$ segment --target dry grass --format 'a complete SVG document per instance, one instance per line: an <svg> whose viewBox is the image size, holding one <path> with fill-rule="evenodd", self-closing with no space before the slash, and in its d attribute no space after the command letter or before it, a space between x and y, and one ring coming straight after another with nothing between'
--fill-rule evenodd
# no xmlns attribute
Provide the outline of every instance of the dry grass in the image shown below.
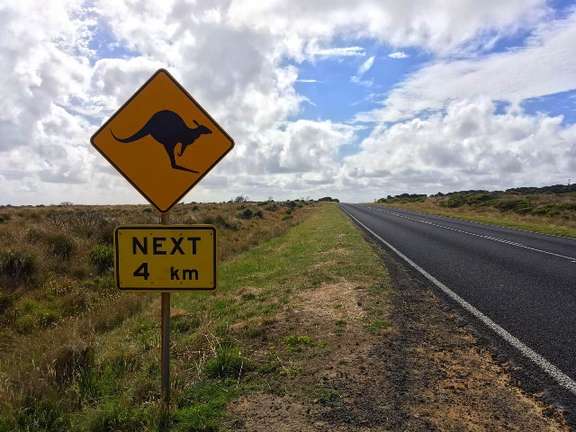
<svg viewBox="0 0 576 432"><path fill-rule="evenodd" d="M6 350L6 341L12 340L15 335L25 335L53 327L65 319L85 314L112 300L121 309L129 312L134 307L122 306L122 302L134 303L130 296L120 296L113 286L112 271L112 239L114 227L123 224L142 224L157 223L159 216L148 206L55 206L51 207L0 207L0 335L0 344ZM305 204L301 200L276 203L201 204L178 205L171 213L171 223L207 223L217 225L220 259L226 259L284 231L300 219L299 209ZM101 324L98 328L108 328L110 324Z"/></svg>
<svg viewBox="0 0 576 432"><path fill-rule="evenodd" d="M576 193L552 194L554 193L524 194L503 192L495 193L456 193L444 196L433 196L416 200L406 200L398 199L386 200L383 205L428 213L442 216L455 217L476 222L492 224L548 234L570 237L576 237Z"/></svg>
<svg viewBox="0 0 576 432"><path fill-rule="evenodd" d="M25 430L67 430L58 417L52 418L53 413L66 412L90 405L92 399L116 386L113 378L122 370L132 367L125 349L111 349L110 356L95 360L94 353L104 335L113 334L128 319L148 311L152 296L122 293L114 288L111 255L113 229L120 224L158 223L158 215L148 206L85 206L11 207L0 207L0 407L2 412L12 412ZM265 240L281 234L302 219L311 205L301 200L275 203L201 204L177 205L171 213L171 223L209 223L217 226L220 259L225 260ZM137 382L133 385L140 399L156 397L156 387L151 394L149 379L142 379L140 386ZM189 316L178 317L174 320L176 328L185 326ZM113 412L95 415L99 419L105 416ZM4 432L2 419L0 414L0 431ZM97 373L100 377L98 382L92 382Z"/></svg>

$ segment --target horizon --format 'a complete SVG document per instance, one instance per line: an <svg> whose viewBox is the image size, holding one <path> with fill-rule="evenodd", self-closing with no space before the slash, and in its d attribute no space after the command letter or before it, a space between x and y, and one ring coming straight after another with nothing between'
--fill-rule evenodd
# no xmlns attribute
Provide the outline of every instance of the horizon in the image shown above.
<svg viewBox="0 0 576 432"><path fill-rule="evenodd" d="M522 186L500 190L496 189L491 190L479 189L456 190L447 192L425 193L412 192L412 193L403 192L398 194L377 197L367 201L359 202L344 201L337 196L327 195L314 198L310 197L287 198L280 200L270 196L266 199L252 199L248 196L240 195L227 200L217 201L181 201L176 205L215 204L237 203L235 204L250 203L281 202L292 201L305 201L305 202L326 200L326 198L335 199L342 203L352 204L371 203L387 197L396 197L404 195L417 195L429 197L462 193L473 192L501 193L512 192L518 189L542 189L556 187L569 187L576 188L576 184L572 183L562 184L554 184L539 186ZM9 207L13 208L22 207L46 207L103 206L149 206L154 207L147 202L139 203L123 203L113 204L107 203L101 204L74 202L68 202L64 201L59 203L35 204L0 204L0 208L4 208ZM244 201L236 201L239 197L243 197Z"/></svg>

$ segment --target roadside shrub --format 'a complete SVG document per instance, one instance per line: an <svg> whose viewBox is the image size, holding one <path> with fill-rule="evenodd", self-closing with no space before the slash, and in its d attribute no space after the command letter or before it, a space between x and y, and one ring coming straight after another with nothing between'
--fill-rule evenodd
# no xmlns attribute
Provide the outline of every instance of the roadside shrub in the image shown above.
<svg viewBox="0 0 576 432"><path fill-rule="evenodd" d="M442 201L438 204L442 207L451 208L457 208L462 206L466 204L466 200L460 195L454 195Z"/></svg>
<svg viewBox="0 0 576 432"><path fill-rule="evenodd" d="M0 275L15 283L22 282L29 280L33 277L37 269L35 257L31 254L25 251L9 250L0 252Z"/></svg>
<svg viewBox="0 0 576 432"><path fill-rule="evenodd" d="M16 305L16 318L14 323L15 327L19 333L26 334L39 327L45 328L48 327L57 321L59 317L59 313L49 303L36 300L32 298L26 298Z"/></svg>
<svg viewBox="0 0 576 432"><path fill-rule="evenodd" d="M187 333L197 328L201 323L199 318L195 316L184 315L174 317L171 325L175 332L182 333Z"/></svg>
<svg viewBox="0 0 576 432"><path fill-rule="evenodd" d="M106 402L103 406L89 413L86 420L86 427L82 429L93 432L123 431L123 432L147 430L144 412L121 404L116 400L112 400Z"/></svg>
<svg viewBox="0 0 576 432"><path fill-rule="evenodd" d="M254 213L250 208L246 208L238 214L238 217L246 220L251 219L254 217Z"/></svg>
<svg viewBox="0 0 576 432"><path fill-rule="evenodd" d="M496 205L497 208L502 211L510 211L518 213L528 213L533 209L533 205L529 201L525 199L512 199L514 200L509 200L498 202Z"/></svg>
<svg viewBox="0 0 576 432"><path fill-rule="evenodd" d="M490 204L490 201L494 201L497 197L493 194L487 193L477 193L479 194L474 194L468 197L467 198L466 200L469 205L484 206Z"/></svg>
<svg viewBox="0 0 576 432"><path fill-rule="evenodd" d="M102 222L98 229L95 236L98 243L108 245L112 245L114 236L115 225L110 222Z"/></svg>
<svg viewBox="0 0 576 432"><path fill-rule="evenodd" d="M96 314L94 318L94 330L98 333L109 331L119 326L123 321L137 313L142 309L142 303L141 298L133 296L135 297L127 297L116 301L113 311L102 311L103 313Z"/></svg>
<svg viewBox="0 0 576 432"><path fill-rule="evenodd" d="M54 395L31 395L26 397L21 401L20 405L27 408L16 411L14 422L14 430L23 431L36 431L57 432L70 430L70 422L62 402Z"/></svg>
<svg viewBox="0 0 576 432"><path fill-rule="evenodd" d="M202 223L216 225L228 229L236 231L240 228L240 224L236 222L230 220L220 215L214 217L209 215L203 218Z"/></svg>
<svg viewBox="0 0 576 432"><path fill-rule="evenodd" d="M33 226L25 230L24 239L31 244L35 244L41 241L44 241L49 238L49 234L46 232Z"/></svg>
<svg viewBox="0 0 576 432"><path fill-rule="evenodd" d="M277 205L274 203L271 204L266 206L265 209L265 210L269 211L274 212L278 210L278 205Z"/></svg>
<svg viewBox="0 0 576 432"><path fill-rule="evenodd" d="M54 375L55 383L60 387L64 387L74 381L79 381L90 372L94 365L94 348L84 342L76 343L78 344L65 346L59 350L54 361Z"/></svg>
<svg viewBox="0 0 576 432"><path fill-rule="evenodd" d="M113 250L111 246L107 245L96 245L92 250L89 255L89 259L91 264L94 268L98 274L102 274L112 269L114 256Z"/></svg>
<svg viewBox="0 0 576 432"><path fill-rule="evenodd" d="M50 253L63 260L69 260L73 253L75 248L75 245L72 239L64 234L57 234L49 237L48 240L48 249Z"/></svg>
<svg viewBox="0 0 576 432"><path fill-rule="evenodd" d="M220 346L217 349L214 357L206 362L205 369L207 375L211 378L239 378L247 368L247 362L238 347L230 346Z"/></svg>
<svg viewBox="0 0 576 432"><path fill-rule="evenodd" d="M101 212L92 210L52 210L46 214L46 223L54 227L58 230L64 232L71 232L79 236L86 238L95 238L109 222Z"/></svg>

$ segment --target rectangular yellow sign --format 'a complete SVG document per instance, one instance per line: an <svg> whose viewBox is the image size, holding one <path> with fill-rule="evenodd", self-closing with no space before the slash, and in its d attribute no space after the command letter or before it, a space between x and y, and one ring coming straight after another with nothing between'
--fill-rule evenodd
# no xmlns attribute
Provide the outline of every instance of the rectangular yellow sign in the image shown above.
<svg viewBox="0 0 576 432"><path fill-rule="evenodd" d="M216 228L209 225L135 225L118 227L115 232L115 274L117 287L122 290L141 290L145 291L156 290L211 290L216 288Z"/></svg>

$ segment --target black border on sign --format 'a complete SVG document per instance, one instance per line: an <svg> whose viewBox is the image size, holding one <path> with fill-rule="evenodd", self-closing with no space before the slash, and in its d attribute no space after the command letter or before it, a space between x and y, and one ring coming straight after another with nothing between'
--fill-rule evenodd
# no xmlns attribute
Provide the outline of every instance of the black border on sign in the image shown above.
<svg viewBox="0 0 576 432"><path fill-rule="evenodd" d="M197 184L203 179L205 175L213 169L233 148L235 144L233 139L188 92L166 69L162 68L156 71L117 111L91 136L90 141L92 145L119 173L139 192L160 212L167 212L175 205ZM95 145L94 139L120 112L160 73L165 73L170 80L177 86L192 103L196 105L205 116L209 118L222 134L229 139L231 145L229 149L225 152L201 175L170 205L165 210L159 207L149 198L147 194L140 189L108 156Z"/></svg>
<svg viewBox="0 0 576 432"><path fill-rule="evenodd" d="M124 291L147 292L168 292L191 291L214 291L217 286L217 244L216 239L217 231L214 225L155 225L157 224L141 225L125 225L117 227L114 232L114 259L115 263L114 268L116 287L120 290ZM122 288L120 284L120 279L118 270L119 266L118 239L118 234L120 230L132 230L130 229L146 230L144 229L159 230L186 230L190 231L197 230L204 230L208 229L213 231L213 251L214 249L213 262L214 271L213 274L213 288L183 288L179 287L173 288L162 288L158 287L154 288Z"/></svg>

